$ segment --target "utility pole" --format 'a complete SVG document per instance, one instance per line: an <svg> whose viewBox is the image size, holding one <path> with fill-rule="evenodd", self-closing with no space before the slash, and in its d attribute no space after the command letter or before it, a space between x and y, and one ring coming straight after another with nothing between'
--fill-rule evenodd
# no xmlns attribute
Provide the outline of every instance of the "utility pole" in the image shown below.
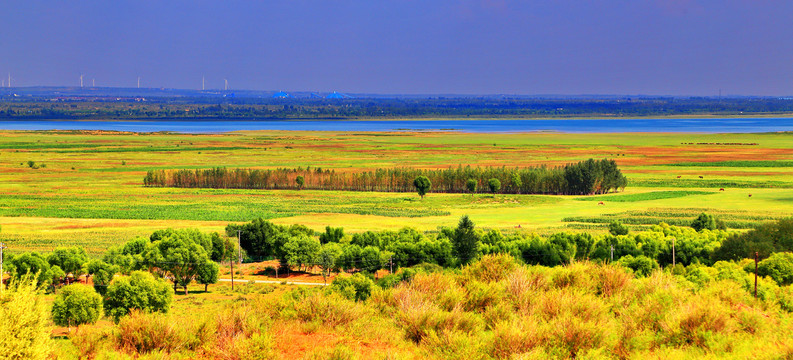
<svg viewBox="0 0 793 360"><path fill-rule="evenodd" d="M238 259L240 266L241 264L241 230L238 230Z"/></svg>
<svg viewBox="0 0 793 360"><path fill-rule="evenodd" d="M755 274L754 293L754 297L757 298L757 288L758 268L758 252L755 252Z"/></svg>
<svg viewBox="0 0 793 360"><path fill-rule="evenodd" d="M676 261L675 246L676 239L677 238L673 237L672 255L673 259L673 267L677 266L676 265Z"/></svg>
<svg viewBox="0 0 793 360"><path fill-rule="evenodd" d="M390 273L393 274L393 256L391 256L389 260L390 269Z"/></svg>
<svg viewBox="0 0 793 360"><path fill-rule="evenodd" d="M610 259L612 263L613 261L614 246L612 244L610 247Z"/></svg>
<svg viewBox="0 0 793 360"><path fill-rule="evenodd" d="M0 294L2 294L2 293L4 285L3 279L4 281L3 264L3 249L7 248L5 244L4 243L0 243Z"/></svg>
<svg viewBox="0 0 793 360"><path fill-rule="evenodd" d="M231 283L231 289L233 292L234 286L234 277L233 262L233 258L229 258L230 264Z"/></svg>

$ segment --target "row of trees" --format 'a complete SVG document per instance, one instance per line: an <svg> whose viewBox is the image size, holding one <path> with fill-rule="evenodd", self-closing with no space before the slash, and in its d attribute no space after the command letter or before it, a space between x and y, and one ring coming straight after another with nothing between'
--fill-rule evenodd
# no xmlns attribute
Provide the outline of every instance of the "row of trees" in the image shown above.
<svg viewBox="0 0 793 360"><path fill-rule="evenodd" d="M546 166L523 168L461 166L435 170L404 168L378 169L373 171L353 172L339 172L322 168L234 169L218 168L190 170L149 170L143 180L144 186L196 188L290 189L339 190L397 192L409 192L419 187L415 181L422 178L428 180L432 186L431 191L449 193L475 192L479 189L488 189L493 192L535 194L557 194L580 195L607 193L627 186L627 181L614 160L605 159L599 160L591 159L552 168Z"/></svg>
<svg viewBox="0 0 793 360"><path fill-rule="evenodd" d="M408 228L397 231L368 231L345 236L343 228L327 227L324 233L313 236L311 230L302 225L282 226L260 219L241 225L228 225L227 232L230 236L240 234L241 246L252 259L276 258L281 260L281 266L302 269L319 266L324 274L334 271L361 271L372 272L385 267L408 267L423 263L436 264L443 267L465 264L485 254L510 254L529 264L552 266L568 264L576 260L615 261L630 256L633 262L651 261L656 266L702 264L712 264L720 260L736 260L752 255L745 251L737 256L731 242L744 243L746 238L754 238L756 234L769 232L764 227L745 233L737 233L718 228L712 216L703 214L692 222L692 227L677 227L664 224L653 226L649 231L629 233L628 228L618 222L609 225L610 234L597 236L587 233L556 233L547 237L523 233L504 234L498 230L485 231L475 228L473 222L465 215L456 228L443 228L436 234L424 233ZM792 251L792 243L775 249L775 251ZM793 220L784 220L767 226L779 227ZM769 251L761 253L763 258L771 255ZM793 236L793 231L785 233Z"/></svg>

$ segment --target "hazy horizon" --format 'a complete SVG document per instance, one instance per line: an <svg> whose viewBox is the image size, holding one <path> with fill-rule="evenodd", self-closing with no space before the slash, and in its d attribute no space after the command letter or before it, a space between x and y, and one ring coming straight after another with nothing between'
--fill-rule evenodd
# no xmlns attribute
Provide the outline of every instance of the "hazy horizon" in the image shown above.
<svg viewBox="0 0 793 360"><path fill-rule="evenodd" d="M34 0L0 4L4 17L0 29L6 36L0 38L0 76L5 84L9 72L15 86L79 86L79 76L83 73L85 86L112 87L136 88L138 76L144 88L201 89L203 76L206 89L222 89L227 78L230 88L257 91L330 92L399 95L470 95L583 96L602 95L719 96L785 96L793 94L793 25L788 19L793 3L774 0L654 0L635 2L627 0L528 2L501 0L458 0L379 2L356 0L336 2L309 0L278 2L179 0L166 2L86 0L75 4Z"/></svg>

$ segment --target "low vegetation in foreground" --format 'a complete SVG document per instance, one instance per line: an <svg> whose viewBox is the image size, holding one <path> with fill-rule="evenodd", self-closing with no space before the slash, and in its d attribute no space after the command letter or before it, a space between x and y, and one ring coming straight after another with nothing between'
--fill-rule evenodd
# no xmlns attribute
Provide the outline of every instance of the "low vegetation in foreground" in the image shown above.
<svg viewBox="0 0 793 360"><path fill-rule="evenodd" d="M793 219L784 219L747 232L726 232L722 220L702 213L686 228L661 224L646 232L634 233L617 221L609 224L609 236L558 233L549 237L504 236L478 229L468 217L436 235L409 230L345 235L341 228L329 228L318 236L303 226L282 227L262 220L227 228L249 238L241 245L249 256L277 257L273 271L319 272L323 280L335 273L329 286L291 286L249 283L231 289L218 284L219 266L240 254L230 239L193 230L163 230L110 250L101 260L90 260L81 248L59 249L45 257L34 252L7 256L13 280L0 298L0 336L15 339L0 344L0 354L17 354L9 358L54 358L359 359L451 359L566 358L619 359L650 358L790 358L793 354L793 241ZM67 328L62 340L48 339L52 324ZM187 290L198 282L204 290Z"/></svg>
<svg viewBox="0 0 793 360"><path fill-rule="evenodd" d="M443 270L429 265L406 268L375 282L362 275L341 278L326 288L295 287L274 291L272 285L253 286L261 290L245 294L244 289L228 300L214 301L204 293L181 300L168 314L134 311L114 324L83 325L69 334L69 339L55 341L31 335L30 343L43 355L60 358L229 359L433 359L586 358L590 359L689 358L779 359L793 357L793 342L790 307L793 296L788 287L780 287L761 277L759 299L746 286L749 276L738 263L724 262L713 267L695 266L683 270L657 269L644 275L618 265L575 262L561 267L528 266L507 255L489 255L463 268ZM34 334L48 327L42 322L21 323L9 321L15 314L5 308L0 314L7 331L25 331ZM34 291L29 287L7 289L4 302ZM27 305L40 313L45 306L40 302ZM3 354L14 344L3 343Z"/></svg>

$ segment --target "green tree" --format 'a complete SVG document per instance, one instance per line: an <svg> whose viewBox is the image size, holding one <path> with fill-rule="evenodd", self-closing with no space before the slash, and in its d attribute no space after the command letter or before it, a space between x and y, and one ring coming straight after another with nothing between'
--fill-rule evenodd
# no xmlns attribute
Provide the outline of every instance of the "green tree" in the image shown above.
<svg viewBox="0 0 793 360"><path fill-rule="evenodd" d="M187 287L196 277L200 268L207 265L211 261L205 248L200 244L194 241L190 237L172 236L167 235L159 240L153 242L149 247L144 255L144 257L152 269L158 269L160 274L164 274L172 279L175 287L181 285L184 289L184 294L188 293Z"/></svg>
<svg viewBox="0 0 793 360"><path fill-rule="evenodd" d="M52 266L58 266L68 275L72 275L73 280L78 280L81 275L85 272L84 266L88 261L88 256L83 248L75 247L69 248L56 248L47 258L48 263Z"/></svg>
<svg viewBox="0 0 793 360"><path fill-rule="evenodd" d="M468 179L466 182L466 189L471 193L472 197L477 190L478 184L477 180L473 179Z"/></svg>
<svg viewBox="0 0 793 360"><path fill-rule="evenodd" d="M12 277L19 280L28 275L35 276L39 286L43 286L49 283L51 279L50 266L47 262L44 257L36 252L32 252L30 253L24 253L16 257L12 260L13 272Z"/></svg>
<svg viewBox="0 0 793 360"><path fill-rule="evenodd" d="M50 272L49 270L50 278L50 282L53 293L57 293L57 288L64 282L66 277L66 274L59 266L55 265L50 267Z"/></svg>
<svg viewBox="0 0 793 360"><path fill-rule="evenodd" d="M64 287L56 297L52 306L52 314L53 322L59 326L66 326L70 332L72 326L78 327L83 324L94 324L102 315L103 310L102 297L98 293L91 288L80 284L75 284Z"/></svg>
<svg viewBox="0 0 793 360"><path fill-rule="evenodd" d="M209 284L216 284L219 279L219 268L218 264L212 261L209 261L199 268L196 277L196 281L200 284L205 285L205 292L207 292Z"/></svg>
<svg viewBox="0 0 793 360"><path fill-rule="evenodd" d="M490 190L493 194L497 193L501 188L501 183L498 179L494 178L492 178L488 180L488 186Z"/></svg>
<svg viewBox="0 0 793 360"><path fill-rule="evenodd" d="M419 194L422 199L430 189L431 187L431 183L429 179L425 176L421 175L423 176L419 176L414 180L413 184L416 189L417 193Z"/></svg>
<svg viewBox="0 0 793 360"><path fill-rule="evenodd" d="M372 246L368 246L363 249L361 253L360 266L361 270L369 272L374 272L378 270L382 267L382 263L380 254L380 250L376 247Z"/></svg>
<svg viewBox="0 0 793 360"><path fill-rule="evenodd" d="M295 180L296 183L298 187L298 189L302 189L304 186L305 181L303 176L297 176Z"/></svg>
<svg viewBox="0 0 793 360"><path fill-rule="evenodd" d="M321 248L320 242L315 238L304 235L300 235L291 238L284 246L285 252L285 259L288 265L293 266L297 266L298 270L301 271L304 265L313 265L314 262Z"/></svg>
<svg viewBox="0 0 793 360"><path fill-rule="evenodd" d="M759 262L757 271L759 276L766 276L770 277L780 285L788 285L793 284L793 253L787 252L783 252L781 253L773 253L770 257Z"/></svg>
<svg viewBox="0 0 793 360"><path fill-rule="evenodd" d="M331 227L326 225L325 233L320 234L319 239L321 244L325 244L333 242L334 243L339 243L344 236L344 231L342 227L336 228Z"/></svg>
<svg viewBox="0 0 793 360"><path fill-rule="evenodd" d="M115 265L109 264L101 260L92 260L87 264L86 269L88 274L93 277L93 284L94 288L99 294L103 295L106 293L107 287L113 279L113 278L119 271L119 266Z"/></svg>
<svg viewBox="0 0 793 360"><path fill-rule="evenodd" d="M705 229L709 230L713 230L717 229L717 225L716 220L713 216L705 213L701 213L691 224L691 227L695 230L699 232Z"/></svg>
<svg viewBox="0 0 793 360"><path fill-rule="evenodd" d="M622 235L626 235L630 232L629 231L628 227L624 225L619 221L618 220L614 220L609 224L608 228L610 233L615 236Z"/></svg>
<svg viewBox="0 0 793 360"><path fill-rule="evenodd" d="M514 192L519 194L522 186L523 186L523 183L521 178L519 174L514 172L511 176L511 185L513 189Z"/></svg>
<svg viewBox="0 0 793 360"><path fill-rule="evenodd" d="M334 269L338 269L337 261L340 257L342 253L342 248L338 243L334 242L330 242L323 245L322 246L319 253L317 257L317 263L321 269L323 277L323 281L326 282L326 277L330 275L330 272Z"/></svg>
<svg viewBox="0 0 793 360"><path fill-rule="evenodd" d="M466 214L460 220L457 227L452 234L451 238L454 249L462 265L467 264L474 260L478 255L479 248L481 241L479 234L478 235L474 228L474 224Z"/></svg>
<svg viewBox="0 0 793 360"><path fill-rule="evenodd" d="M107 292L105 296L104 307L108 315L113 317L116 322L122 317L129 313L131 309L137 309L146 312L160 312L164 313L168 311L172 300L173 294L170 287L164 280L155 278L152 274L141 271L136 271L127 276L115 277L108 287Z"/></svg>

